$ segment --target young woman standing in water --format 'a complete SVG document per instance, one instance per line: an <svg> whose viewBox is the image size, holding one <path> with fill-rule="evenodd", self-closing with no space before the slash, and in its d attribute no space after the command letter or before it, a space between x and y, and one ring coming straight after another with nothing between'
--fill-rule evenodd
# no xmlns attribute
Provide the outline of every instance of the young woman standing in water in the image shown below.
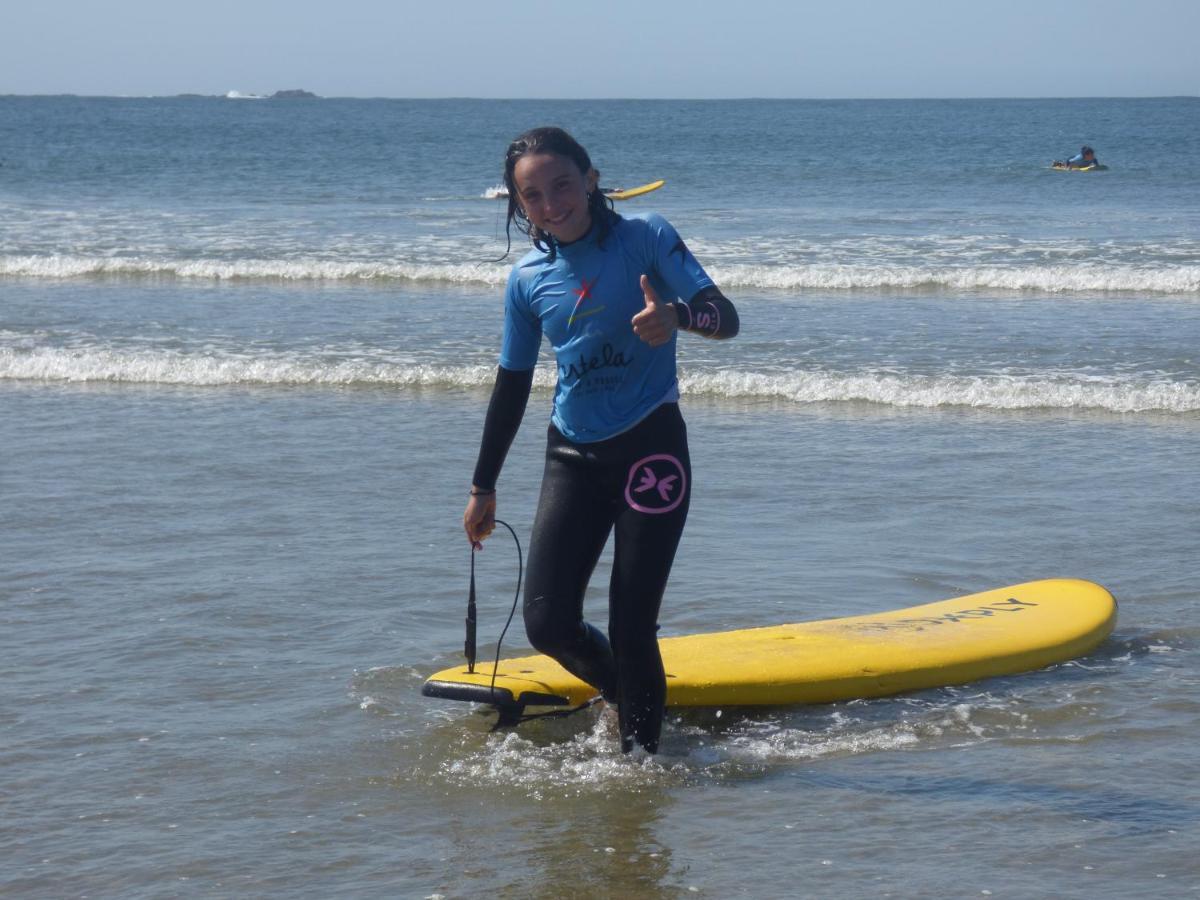
<svg viewBox="0 0 1200 900"><path fill-rule="evenodd" d="M712 338L730 338L738 332L739 318L668 221L657 215L620 217L597 187L597 174L585 149L561 128L536 128L520 136L507 149L504 180L509 194L507 223L530 236L534 248L513 267L506 288L504 330L500 361L463 524L475 548L494 530L497 478L525 410L542 335L550 339L559 365L543 480L531 541L523 610L529 642L617 705L622 751L629 752L635 743L656 753L667 692L657 638L658 612L689 507L692 476L676 374L676 334L680 329ZM583 619L584 591L610 534L615 528L615 552L610 584L608 637Z"/></svg>

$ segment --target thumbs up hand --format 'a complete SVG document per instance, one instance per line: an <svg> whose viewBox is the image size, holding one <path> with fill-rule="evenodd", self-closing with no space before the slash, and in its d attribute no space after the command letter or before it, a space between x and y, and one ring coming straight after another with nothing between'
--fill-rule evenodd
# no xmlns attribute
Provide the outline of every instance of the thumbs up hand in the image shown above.
<svg viewBox="0 0 1200 900"><path fill-rule="evenodd" d="M678 328L678 316L673 304L662 302L647 277L644 273L639 282L645 298L645 308L636 314L631 321L634 333L644 342L653 347L658 347L667 342Z"/></svg>

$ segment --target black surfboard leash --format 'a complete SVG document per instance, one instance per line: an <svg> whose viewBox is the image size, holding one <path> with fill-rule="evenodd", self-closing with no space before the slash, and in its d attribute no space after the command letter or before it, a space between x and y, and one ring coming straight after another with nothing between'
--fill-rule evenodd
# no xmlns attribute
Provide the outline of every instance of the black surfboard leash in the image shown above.
<svg viewBox="0 0 1200 900"><path fill-rule="evenodd" d="M468 664L468 672L473 674L477 653L476 633L477 627L475 560L476 547L472 545L470 549L470 577L465 631L464 651ZM503 641L515 615L523 580L523 555L521 545L514 529L506 521L495 519L495 523L506 528L514 540L518 561L518 576L514 599L504 626L497 641L488 695L495 697L495 684ZM541 713L522 715L518 705L516 716L506 716L502 707L500 716L492 732L503 726L541 718L561 718L589 708L603 699L598 695L581 704L566 710L553 710Z"/></svg>
<svg viewBox="0 0 1200 900"><path fill-rule="evenodd" d="M470 549L470 578L464 650L468 663L468 672L473 674L477 652L476 639L477 611L476 604L475 555L477 549L473 544ZM518 561L518 578L513 602L505 624L497 641L495 658L488 694L495 695L495 684L502 643L514 617L520 594L523 578L523 555L520 542L514 529L504 520L494 519L495 523L504 526L510 533L515 543Z"/></svg>

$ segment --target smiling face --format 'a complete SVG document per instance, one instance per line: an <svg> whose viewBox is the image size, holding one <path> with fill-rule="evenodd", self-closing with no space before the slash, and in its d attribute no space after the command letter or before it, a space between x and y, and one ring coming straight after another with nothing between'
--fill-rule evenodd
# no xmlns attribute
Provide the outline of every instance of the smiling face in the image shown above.
<svg viewBox="0 0 1200 900"><path fill-rule="evenodd" d="M591 227L591 214L588 207L588 194L596 189L597 175L594 169L585 174L570 158L553 153L529 153L517 160L513 173L517 199L530 223L562 243L569 243L583 237Z"/></svg>

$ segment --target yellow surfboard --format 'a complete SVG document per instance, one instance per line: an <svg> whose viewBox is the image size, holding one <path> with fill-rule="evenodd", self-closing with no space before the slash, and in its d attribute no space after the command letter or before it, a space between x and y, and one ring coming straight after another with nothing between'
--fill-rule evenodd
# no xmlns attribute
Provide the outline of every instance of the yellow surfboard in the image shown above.
<svg viewBox="0 0 1200 900"><path fill-rule="evenodd" d="M660 179L634 188L626 189L604 189L604 193L608 198L616 200L623 200L628 199L652 192L660 188L665 184L665 180Z"/></svg>
<svg viewBox="0 0 1200 900"><path fill-rule="evenodd" d="M666 673L668 706L778 705L824 703L965 683L984 678L1029 671L1084 655L1096 647L1115 627L1117 606L1110 592L1092 581L1050 578L890 612L785 625L659 639ZM463 664L434 673L423 685L424 696L489 703L510 711L529 706L576 706L593 698L597 692L544 655L501 660L493 677L493 662L478 663L473 674Z"/></svg>
<svg viewBox="0 0 1200 900"><path fill-rule="evenodd" d="M652 192L664 186L665 180L661 179L632 188L601 188L606 197L615 200L626 200ZM485 197L495 199L505 199L509 196L507 188L501 184L485 192Z"/></svg>

